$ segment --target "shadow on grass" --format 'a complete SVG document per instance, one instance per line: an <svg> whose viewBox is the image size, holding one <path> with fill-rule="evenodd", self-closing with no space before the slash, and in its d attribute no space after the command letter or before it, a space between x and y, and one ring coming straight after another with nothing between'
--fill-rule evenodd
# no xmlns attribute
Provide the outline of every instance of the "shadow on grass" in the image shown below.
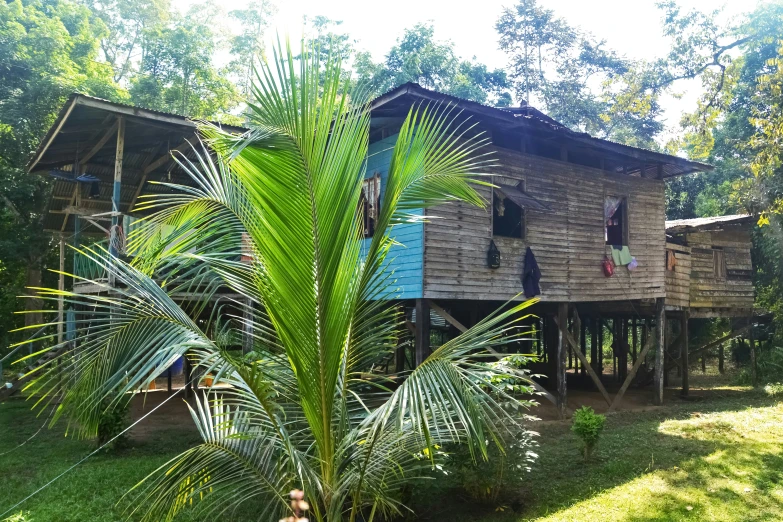
<svg viewBox="0 0 783 522"><path fill-rule="evenodd" d="M771 513L783 513L783 495L767 494L783 484L783 461L779 441L783 435L783 423L779 422L780 411L765 411L778 403L754 391L714 390L704 401L676 403L667 408L641 412L624 412L609 416L594 459L586 463L581 459L578 440L570 432L570 422L541 423L539 459L530 473L527 490L519 493L519 506L512 512L496 512L497 506L477 506L464 498L460 491L452 491L438 502L446 507L440 512L421 508L424 498L416 505L419 519L447 518L451 520L525 520L548 517L547 520L622 520L633 521L672 520L768 520Z"/></svg>

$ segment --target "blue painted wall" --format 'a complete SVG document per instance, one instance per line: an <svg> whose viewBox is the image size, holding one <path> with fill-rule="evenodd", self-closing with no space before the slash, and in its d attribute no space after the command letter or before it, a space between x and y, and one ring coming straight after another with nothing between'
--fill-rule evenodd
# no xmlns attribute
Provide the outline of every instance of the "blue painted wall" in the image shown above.
<svg viewBox="0 0 783 522"><path fill-rule="evenodd" d="M392 228L391 237L401 244L392 247L387 258L388 270L394 271L392 277L393 287L398 290L392 294L394 298L404 299L421 298L423 291L423 239L424 227L423 223L397 225ZM381 201L382 201L387 182L389 165L392 155L392 149L397 139L397 134L370 145L367 164L366 176L371 177L377 173L381 174ZM363 248L368 248L370 239L365 239ZM421 214L421 210L413 213Z"/></svg>

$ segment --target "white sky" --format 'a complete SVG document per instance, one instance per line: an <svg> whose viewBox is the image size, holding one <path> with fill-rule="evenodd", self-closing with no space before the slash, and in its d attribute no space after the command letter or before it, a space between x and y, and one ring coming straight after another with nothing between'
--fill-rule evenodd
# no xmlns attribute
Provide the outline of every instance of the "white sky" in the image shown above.
<svg viewBox="0 0 783 522"><path fill-rule="evenodd" d="M370 2L365 0L275 0L278 11L271 26L270 34L290 35L293 40L298 39L303 29L302 17L322 15L334 20L343 20L341 29L358 41L356 47L371 52L375 60L379 61L406 29L420 22L433 21L436 39L453 41L457 52L463 58L474 58L492 68L503 68L507 63L505 54L498 49L498 38L494 25L504 7L514 5L516 0L399 0ZM661 35L661 15L655 4L659 0L538 0L541 6L553 10L570 24L606 41L608 47L632 59L652 59L664 55L668 48L668 41ZM698 82L682 82L675 87L683 95L680 100L670 97L663 101L667 126L673 127L678 124L681 112L693 110L700 86ZM682 8L696 8L707 11L723 5L725 16L733 16L753 9L757 0L729 0L724 3L712 0L679 0ZM234 0L222 4L226 11L248 5L253 0ZM197 0L174 0L174 4L183 9Z"/></svg>

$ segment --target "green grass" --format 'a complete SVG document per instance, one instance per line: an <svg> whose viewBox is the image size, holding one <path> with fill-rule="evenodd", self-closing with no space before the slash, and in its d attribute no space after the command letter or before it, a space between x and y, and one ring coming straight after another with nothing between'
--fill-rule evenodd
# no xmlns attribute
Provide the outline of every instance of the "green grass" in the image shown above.
<svg viewBox="0 0 783 522"><path fill-rule="evenodd" d="M154 432L142 442L134 442L126 449L95 455L21 506L14 513L25 512L19 522L113 522L124 519L124 510L129 504L118 503L126 492L142 478L175 455L198 442L198 436L190 429L171 429ZM62 423L50 430L44 429L34 438L19 448L14 449L40 428L46 418L36 416L30 410L31 403L19 400L0 403L0 425L2 429L0 440L0 514L84 457L96 448L95 443L63 436L65 427ZM190 520L186 513L183 521Z"/></svg>
<svg viewBox="0 0 783 522"><path fill-rule="evenodd" d="M459 499L458 493L438 494L419 518L503 522L530 520L561 521L625 521L686 520L757 521L783 520L783 403L778 396L771 397L760 391L723 387L703 402L679 402L654 411L621 413L609 416L592 461L583 463L578 442L568 422L537 423L536 428L541 434L538 461L528 476L528 487L520 493L521 504L514 510L497 511L498 506L477 507ZM188 425L151 432L148 437L117 453L96 455L16 510L25 512L24 522L91 522L123 520L123 504L117 504L125 492L141 478L174 455L198 441ZM0 425L4 430L0 443L0 511L7 509L94 449L92 442L63 438L62 429L46 430L22 447L2 456L36 431L43 421L29 412L29 403L14 401L0 404ZM179 521L199 520L187 513Z"/></svg>
<svg viewBox="0 0 783 522"><path fill-rule="evenodd" d="M515 512L497 506L466 510L464 506L448 509L459 513L439 513L436 518L478 521L521 521L525 520L558 521L760 521L783 520L783 404L759 391L725 389L722 396L703 402L678 403L662 410L620 413L610 416L592 461L585 463L580 457L578 440L569 430L569 422L549 422L540 427L539 461L529 476L529 488L520 494L522 501Z"/></svg>

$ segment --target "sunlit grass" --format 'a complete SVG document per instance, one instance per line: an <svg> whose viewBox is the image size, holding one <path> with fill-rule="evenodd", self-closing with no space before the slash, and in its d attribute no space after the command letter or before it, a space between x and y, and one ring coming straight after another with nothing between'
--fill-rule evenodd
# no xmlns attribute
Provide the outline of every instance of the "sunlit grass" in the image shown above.
<svg viewBox="0 0 783 522"><path fill-rule="evenodd" d="M477 509L460 505L454 509L458 513L440 513L439 517L476 521L514 521L539 520L551 522L580 521L653 521L685 520L704 521L752 521L783 520L783 404L761 390L721 386L719 393L712 393L709 400L698 402L680 402L663 409L641 412L625 412L609 416L605 430L592 461L584 464L579 453L579 444L566 423L552 422L541 426L540 458L529 477L529 488L519 493L520 501L512 513L506 508L501 514L493 506Z"/></svg>

